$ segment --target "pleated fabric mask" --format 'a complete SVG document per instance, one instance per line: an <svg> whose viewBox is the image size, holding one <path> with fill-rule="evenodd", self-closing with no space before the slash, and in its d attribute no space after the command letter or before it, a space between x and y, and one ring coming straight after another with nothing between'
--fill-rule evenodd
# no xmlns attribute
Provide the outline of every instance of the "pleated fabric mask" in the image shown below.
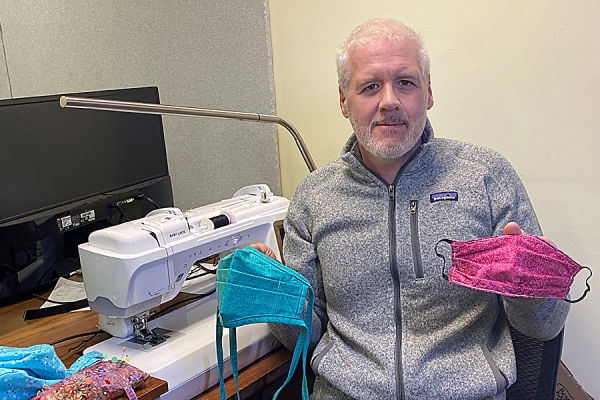
<svg viewBox="0 0 600 400"><path fill-rule="evenodd" d="M528 234L503 235L466 241L454 241L442 238L436 245L436 254L444 260L443 277L452 283L474 289L511 297L534 298L556 298L572 303L580 302L590 290L588 281L592 274L591 269L580 265L557 247L537 236ZM576 300L567 299L574 278L583 267L591 272L586 280L587 288L582 296ZM438 252L438 246L442 241L451 244L451 267L447 275L445 271L445 257Z"/></svg>
<svg viewBox="0 0 600 400"><path fill-rule="evenodd" d="M251 247L239 249L219 261L216 276L216 290L218 303L216 340L221 392L221 399L226 399L223 376L223 357L222 342L223 328L229 328L230 350L230 359L239 400L236 334L236 327L256 323L277 323L301 326L301 331L295 347L287 379L272 398L277 399L278 395L290 380L301 357L303 373L302 394L303 400L308 400L309 396L306 375L306 361L310 336L314 295L308 280L298 273ZM308 300L305 316L303 317L304 305L308 294Z"/></svg>

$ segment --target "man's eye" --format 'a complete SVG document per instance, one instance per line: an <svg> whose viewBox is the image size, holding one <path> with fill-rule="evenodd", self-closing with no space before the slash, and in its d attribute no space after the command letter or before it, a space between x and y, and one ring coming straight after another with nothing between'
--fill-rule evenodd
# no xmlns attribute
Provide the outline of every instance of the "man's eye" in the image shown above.
<svg viewBox="0 0 600 400"><path fill-rule="evenodd" d="M362 90L365 91L370 91L375 89L379 86L376 84L371 84L367 86Z"/></svg>
<svg viewBox="0 0 600 400"><path fill-rule="evenodd" d="M408 86L412 84L412 82L408 80L400 80L399 83L400 86Z"/></svg>

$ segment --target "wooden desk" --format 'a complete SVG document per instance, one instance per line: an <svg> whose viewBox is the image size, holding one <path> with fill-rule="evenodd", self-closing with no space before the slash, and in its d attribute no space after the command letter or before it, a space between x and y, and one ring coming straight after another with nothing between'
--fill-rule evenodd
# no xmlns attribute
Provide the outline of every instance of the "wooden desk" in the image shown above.
<svg viewBox="0 0 600 400"><path fill-rule="evenodd" d="M22 317L24 310L38 308L43 304L43 300L33 298L14 304L0 307L0 345L12 347L28 347L32 345L48 343L73 335L97 330L97 314L91 311L78 311L40 319L24 321ZM240 371L239 376L240 391L246 397L258 393L287 374L291 358L291 352L284 348L280 347ZM56 352L67 367L83 354L84 348L108 339L109 335L105 333L101 333L95 336L79 338L55 345ZM167 382L151 376L143 385L135 390L139 400L152 400L167 392L168 388ZM220 399L218 385L193 399ZM235 385L231 377L226 380L227 396L235 395ZM118 400L128 400L125 396Z"/></svg>
<svg viewBox="0 0 600 400"><path fill-rule="evenodd" d="M282 346L266 355L245 368L239 371L239 379L240 397L244 399L263 393L256 397L262 399L272 397L274 393L280 386L287 376L291 360L292 353ZM207 391L193 398L193 400L220 400L220 389L218 384ZM237 399L234 381L230 376L225 382L227 398L232 400ZM289 400L292 398L283 394L279 397Z"/></svg>

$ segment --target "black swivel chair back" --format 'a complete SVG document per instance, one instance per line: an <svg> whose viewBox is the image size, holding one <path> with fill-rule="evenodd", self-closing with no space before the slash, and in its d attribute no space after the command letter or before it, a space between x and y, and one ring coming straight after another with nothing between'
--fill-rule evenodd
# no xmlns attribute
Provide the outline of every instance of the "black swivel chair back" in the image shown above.
<svg viewBox="0 0 600 400"><path fill-rule="evenodd" d="M507 389L506 395L507 400L554 400L555 398L558 375L558 370L560 365L564 332L564 328L555 339L547 341L540 341L524 335L510 326L510 330L515 352L517 372L517 380L511 387Z"/></svg>

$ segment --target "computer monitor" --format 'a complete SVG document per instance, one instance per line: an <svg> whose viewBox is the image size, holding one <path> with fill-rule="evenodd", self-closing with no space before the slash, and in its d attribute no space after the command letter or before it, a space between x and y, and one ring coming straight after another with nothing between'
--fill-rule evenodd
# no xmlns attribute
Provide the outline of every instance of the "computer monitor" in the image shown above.
<svg viewBox="0 0 600 400"><path fill-rule="evenodd" d="M62 109L59 104L60 95L67 95L159 104L158 87L144 87L14 99L0 100L0 305L22 297L79 268L77 246L86 241L90 232L131 219L140 218L155 208L173 206L172 190L168 169L164 136L161 116L131 113L77 109Z"/></svg>

